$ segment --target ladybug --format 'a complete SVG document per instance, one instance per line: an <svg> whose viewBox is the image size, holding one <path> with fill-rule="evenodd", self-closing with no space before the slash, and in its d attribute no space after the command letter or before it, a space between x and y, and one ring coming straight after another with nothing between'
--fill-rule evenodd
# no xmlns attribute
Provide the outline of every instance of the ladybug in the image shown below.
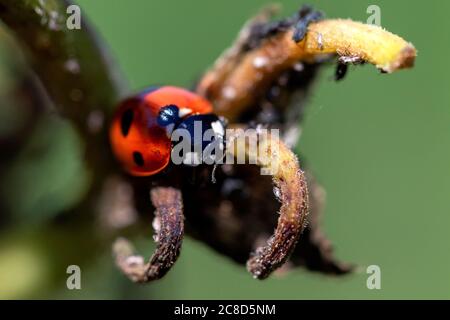
<svg viewBox="0 0 450 320"><path fill-rule="evenodd" d="M224 120L215 115L211 103L197 94L181 88L170 86L152 87L121 102L113 118L110 130L110 141L113 152L126 171L135 176L149 176L157 174L167 167L171 159L172 151L174 147L173 138L178 129L182 129L196 139L190 139L190 145L194 151L185 152L182 156L182 165L195 166L201 164L201 158L198 153L210 149L213 141L218 142L222 151L225 132L225 125ZM210 141L203 141L203 133L210 129L214 134ZM197 129L196 123L201 125L201 133L198 137L194 135Z"/></svg>

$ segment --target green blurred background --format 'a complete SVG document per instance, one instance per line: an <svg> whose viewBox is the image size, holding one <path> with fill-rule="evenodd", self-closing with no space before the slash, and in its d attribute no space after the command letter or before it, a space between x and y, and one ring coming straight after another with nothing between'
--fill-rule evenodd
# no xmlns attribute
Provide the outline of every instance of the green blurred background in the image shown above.
<svg viewBox="0 0 450 320"><path fill-rule="evenodd" d="M67 210L83 196L86 185L78 138L69 125L51 114L39 118L30 141L26 142L0 182L2 210L11 216L0 234L0 298L140 298L185 299L266 298L270 299L355 298L373 299L390 298L450 298L450 107L450 72L448 64L450 20L450 2L439 1L375 0L315 1L309 0L311 4L325 12L327 16L367 21L366 7L373 4L380 6L383 27L411 41L419 51L416 68L390 75L381 75L371 66L352 68L346 80L339 83L332 82L333 68L324 69L309 103L298 150L307 158L310 166L327 191L327 205L323 223L340 259L360 265L359 271L349 276L334 278L298 269L282 278L274 277L262 282L253 280L244 268L217 254L201 243L186 238L181 257L171 272L161 281L145 286L130 284L114 267L107 244L85 259L76 260L91 248L80 229L57 231L49 221ZM257 0L236 1L96 0L79 0L84 18L89 18L105 40L134 91L154 83L189 86L231 42L244 22L269 1ZM15 73L11 66L17 59L15 49L0 41L0 132L3 136L23 122L24 115L14 109L15 102L6 98ZM82 269L82 290L66 290L66 266L77 263ZM367 290L365 266L379 264L382 274L382 290ZM281 1L284 15L293 13L303 1ZM138 238L141 248L150 255L153 243L150 235ZM0 31L0 39L6 39Z"/></svg>

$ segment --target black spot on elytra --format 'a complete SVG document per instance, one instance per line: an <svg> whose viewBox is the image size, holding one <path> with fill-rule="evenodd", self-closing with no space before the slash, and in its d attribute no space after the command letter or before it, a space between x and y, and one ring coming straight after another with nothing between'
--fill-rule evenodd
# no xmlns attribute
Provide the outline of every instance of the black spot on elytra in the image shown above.
<svg viewBox="0 0 450 320"><path fill-rule="evenodd" d="M134 114L133 110L129 109L123 113L123 114L121 118L121 130L124 137L126 137L128 134L133 120Z"/></svg>
<svg viewBox="0 0 450 320"><path fill-rule="evenodd" d="M137 151L136 151L134 152L133 153L133 159L136 165L140 167L143 167L144 165L144 161L143 157L141 153Z"/></svg>

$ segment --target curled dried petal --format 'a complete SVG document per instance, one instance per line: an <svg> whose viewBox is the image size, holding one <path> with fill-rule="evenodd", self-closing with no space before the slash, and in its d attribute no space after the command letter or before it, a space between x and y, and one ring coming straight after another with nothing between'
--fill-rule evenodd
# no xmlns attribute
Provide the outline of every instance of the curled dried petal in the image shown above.
<svg viewBox="0 0 450 320"><path fill-rule="evenodd" d="M340 56L344 56L357 57L365 61L374 65L383 71L389 73L402 69L413 67L416 55L416 50L412 44L407 42L400 37L378 26L365 24L346 19L337 19L333 20L326 20L309 25L308 35L303 44L303 55L314 55L326 53L338 54Z"/></svg>
<svg viewBox="0 0 450 320"><path fill-rule="evenodd" d="M323 61L325 56L334 55L358 58L363 62L371 63L384 72L389 73L402 69L413 67L416 55L416 50L412 44L380 27L342 19L332 19L311 23L304 39L299 42L293 41L294 27L289 28L267 38L258 46L248 51L240 50L243 39L241 35L231 51L240 52L238 56L222 56L211 70L207 72L197 87L198 92L212 101L218 113L228 118L231 122L235 121L244 110L257 102L260 94L266 92L270 86L283 72L293 68L299 62L313 63ZM223 65L233 66L224 72Z"/></svg>
<svg viewBox="0 0 450 320"><path fill-rule="evenodd" d="M164 276L170 269L176 261L180 253L184 231L184 220L181 191L168 187L158 187L151 190L151 200L156 209L154 225L157 233L156 239L157 243L157 249L147 264L143 257L135 254L132 244L126 239L120 238L116 241L113 247L116 263L123 273L133 281L143 283L158 279Z"/></svg>
<svg viewBox="0 0 450 320"><path fill-rule="evenodd" d="M280 140L270 135L263 135L257 133L253 134L239 135L233 138L234 145L227 149L236 156L243 151L249 158L256 159L256 163L272 174L274 187L277 192L277 197L281 203L278 222L276 229L273 236L269 240L265 246L258 248L247 262L247 269L252 273L255 278L263 279L269 276L271 272L282 265L288 259L294 248L305 225L308 208L308 190L304 173L299 167L298 159L286 145ZM258 144L258 151L248 146Z"/></svg>

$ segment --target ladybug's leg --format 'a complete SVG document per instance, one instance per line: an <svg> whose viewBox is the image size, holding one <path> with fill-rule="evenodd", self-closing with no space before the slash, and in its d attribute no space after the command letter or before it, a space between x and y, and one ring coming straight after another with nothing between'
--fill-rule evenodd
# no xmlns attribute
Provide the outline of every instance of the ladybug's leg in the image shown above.
<svg viewBox="0 0 450 320"><path fill-rule="evenodd" d="M154 237L157 243L157 247L155 252L146 264L143 257L135 254L133 246L126 240L122 238L117 240L113 248L117 264L124 274L134 281L142 283L158 279L165 275L170 269L176 261L180 253L184 231L184 220L182 200L182 196L180 190L169 187L158 187L151 190L151 201L156 209L155 214L155 219L153 223L154 228L157 235Z"/></svg>

